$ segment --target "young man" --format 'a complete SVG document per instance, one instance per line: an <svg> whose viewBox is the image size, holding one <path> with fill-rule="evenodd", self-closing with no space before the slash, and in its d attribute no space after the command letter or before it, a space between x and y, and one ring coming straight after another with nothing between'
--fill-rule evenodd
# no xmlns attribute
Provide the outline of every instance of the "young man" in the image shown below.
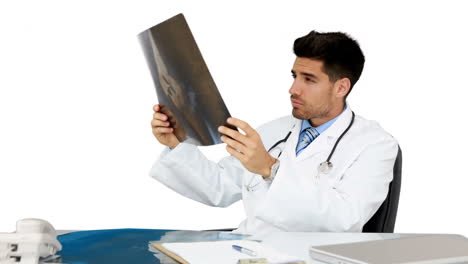
<svg viewBox="0 0 468 264"><path fill-rule="evenodd" d="M243 130L244 134L224 126L219 129L227 150L231 155L216 163L208 160L195 146L178 141L167 121L167 116L161 113L159 105L155 105L152 126L153 134L160 143L169 147L163 152L150 171L151 176L182 195L211 206L226 207L242 198L247 217L238 227L237 232L250 234L277 231L307 231L360 232L365 224L374 214L386 198L389 184L393 178L393 168L398 150L398 142L376 123L355 115L346 103L346 97L360 77L364 64L364 56L357 42L341 32L321 33L313 31L294 42L294 52L297 57L292 69L293 83L289 91L291 95L292 116L283 117L268 123L255 130L247 122L231 117L227 122ZM333 155L327 160L336 145Z"/></svg>

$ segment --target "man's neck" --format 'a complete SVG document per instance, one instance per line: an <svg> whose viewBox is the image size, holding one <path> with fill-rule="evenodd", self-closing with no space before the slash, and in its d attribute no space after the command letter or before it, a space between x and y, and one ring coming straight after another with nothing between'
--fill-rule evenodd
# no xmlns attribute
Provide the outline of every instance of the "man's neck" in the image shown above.
<svg viewBox="0 0 468 264"><path fill-rule="evenodd" d="M344 110L345 105L343 104L340 105L340 106L333 109L329 112L327 116L322 117L318 118L309 119L309 121L314 128L318 127L323 124L335 118L343 112Z"/></svg>

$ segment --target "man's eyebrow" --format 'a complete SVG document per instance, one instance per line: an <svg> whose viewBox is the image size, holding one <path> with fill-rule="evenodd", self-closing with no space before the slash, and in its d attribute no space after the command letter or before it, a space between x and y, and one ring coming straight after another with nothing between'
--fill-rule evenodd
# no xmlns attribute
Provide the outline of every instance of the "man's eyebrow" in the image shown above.
<svg viewBox="0 0 468 264"><path fill-rule="evenodd" d="M317 79L319 78L315 75L311 73L303 72L299 72L299 74L309 77ZM296 75L296 72L293 70L291 70L291 73L295 75Z"/></svg>

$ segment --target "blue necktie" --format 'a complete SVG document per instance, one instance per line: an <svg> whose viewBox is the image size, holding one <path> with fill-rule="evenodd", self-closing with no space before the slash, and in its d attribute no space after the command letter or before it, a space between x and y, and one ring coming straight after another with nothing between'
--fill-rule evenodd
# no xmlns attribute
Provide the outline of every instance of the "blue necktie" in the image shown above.
<svg viewBox="0 0 468 264"><path fill-rule="evenodd" d="M316 138L320 135L319 134L316 129L312 128L313 127L309 127L300 133L300 141L296 148L296 156L304 149Z"/></svg>

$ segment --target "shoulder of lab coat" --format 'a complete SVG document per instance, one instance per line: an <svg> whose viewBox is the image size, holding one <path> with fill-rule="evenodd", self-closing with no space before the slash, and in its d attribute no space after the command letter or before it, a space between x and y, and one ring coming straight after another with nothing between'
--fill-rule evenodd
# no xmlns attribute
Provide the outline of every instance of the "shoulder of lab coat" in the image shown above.
<svg viewBox="0 0 468 264"><path fill-rule="evenodd" d="M285 138L288 133L292 128L295 123L298 119L295 118L291 115L287 115L274 120L268 122L258 127L256 130L259 134L266 149L267 150L273 145L277 142Z"/></svg>
<svg viewBox="0 0 468 264"><path fill-rule="evenodd" d="M257 212L256 217L261 220L287 231L324 231L341 232L345 231L360 232L363 226L377 210L385 199L388 192L388 187L393 178L393 168L398 149L398 142L380 127L377 122L367 120L357 115L353 126L343 138L331 161L342 159L340 173L332 180L322 175L315 184L304 185L304 181L297 180L298 174L310 174L311 178L315 169L303 170L293 174L284 175L282 186L273 184L268 193L264 202ZM284 180L286 178L296 178L291 180ZM347 148L345 154L343 148Z"/></svg>

